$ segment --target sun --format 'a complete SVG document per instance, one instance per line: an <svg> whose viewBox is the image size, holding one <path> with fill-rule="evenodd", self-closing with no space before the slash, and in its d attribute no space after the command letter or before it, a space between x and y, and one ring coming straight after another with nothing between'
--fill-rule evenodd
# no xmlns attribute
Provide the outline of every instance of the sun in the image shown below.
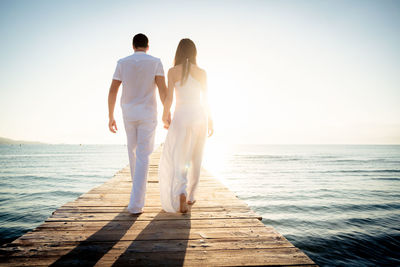
<svg viewBox="0 0 400 267"><path fill-rule="evenodd" d="M238 132L243 131L242 127L249 119L246 112L248 110L248 103L244 99L246 98L238 87L232 81L228 81L217 76L209 79L208 84L208 90L210 110L214 123L215 132L216 137L224 138L227 141Z"/></svg>

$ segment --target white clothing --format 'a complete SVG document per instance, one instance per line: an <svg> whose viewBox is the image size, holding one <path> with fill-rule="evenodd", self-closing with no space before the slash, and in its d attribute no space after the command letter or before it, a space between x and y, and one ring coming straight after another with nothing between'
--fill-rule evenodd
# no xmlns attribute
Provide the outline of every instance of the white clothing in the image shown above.
<svg viewBox="0 0 400 267"><path fill-rule="evenodd" d="M181 82L177 82L175 86L176 90L176 106L173 117L167 135L159 165L159 181L161 201L162 208L168 212L178 212L180 205L180 194L186 194L187 200L194 201L199 180L202 160L203 148L206 140L207 124L207 116L205 107L201 98L202 86L200 82L195 79L189 74L187 81L182 86Z"/></svg>
<svg viewBox="0 0 400 267"><path fill-rule="evenodd" d="M120 104L124 120L133 121L149 119L151 120L157 118L157 112L155 76L164 76L164 70L160 59L147 54L141 51L137 51L131 55L118 60L113 79L122 81L122 94Z"/></svg>
<svg viewBox="0 0 400 267"><path fill-rule="evenodd" d="M129 204L127 210L132 213L141 213L145 203L145 196L147 180L147 176L149 163L149 155L153 152L154 146L155 129L157 124L157 120L146 120L132 121L124 120L124 125L127 136L127 144L129 159L132 182L132 187Z"/></svg>
<svg viewBox="0 0 400 267"><path fill-rule="evenodd" d="M149 161L149 156L152 152L154 148L154 142L155 130L157 122L157 114L156 91L155 76L164 76L163 67L160 59L147 54L145 52L137 51L131 55L119 60L114 73L113 79L122 81L122 87L121 106L127 138L127 143L131 175L132 179L132 187L129 204L127 208L130 213L137 213L141 212L144 205Z"/></svg>

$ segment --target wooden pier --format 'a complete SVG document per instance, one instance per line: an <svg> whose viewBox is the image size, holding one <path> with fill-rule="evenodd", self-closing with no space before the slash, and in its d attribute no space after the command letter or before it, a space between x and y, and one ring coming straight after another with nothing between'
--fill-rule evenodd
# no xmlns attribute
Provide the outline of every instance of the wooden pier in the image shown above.
<svg viewBox="0 0 400 267"><path fill-rule="evenodd" d="M278 266L316 266L312 260L271 227L265 225L260 221L261 217L255 213L243 202L203 168L196 201L188 214L176 214L163 212L160 205L159 188L157 177L160 148L151 157L144 213L136 217L126 211L131 189L131 180L128 166L104 183L59 208L41 225L10 243L1 246L0 266L121 266L144 265L199 266L230 266L253 265Z"/></svg>

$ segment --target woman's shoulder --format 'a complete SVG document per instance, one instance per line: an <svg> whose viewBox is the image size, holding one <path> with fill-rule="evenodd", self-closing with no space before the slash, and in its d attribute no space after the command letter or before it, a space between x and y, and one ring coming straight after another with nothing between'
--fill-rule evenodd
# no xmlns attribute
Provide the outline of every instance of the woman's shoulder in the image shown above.
<svg viewBox="0 0 400 267"><path fill-rule="evenodd" d="M175 75L176 75L178 69L177 66L172 66L174 67L169 68L168 72L168 76Z"/></svg>
<svg viewBox="0 0 400 267"><path fill-rule="evenodd" d="M180 72L179 68L179 64L178 66L174 66L169 69L168 72L168 81L172 81L170 82L174 83L179 80L179 70Z"/></svg>
<svg viewBox="0 0 400 267"><path fill-rule="evenodd" d="M202 68L197 65L196 64L196 68L201 72L205 73L206 71Z"/></svg>
<svg viewBox="0 0 400 267"><path fill-rule="evenodd" d="M168 71L168 73L173 74L174 74L181 70L181 66L179 65L178 65L171 67Z"/></svg>
<svg viewBox="0 0 400 267"><path fill-rule="evenodd" d="M199 73L200 79L202 82L206 82L207 78L207 74L205 70L199 67Z"/></svg>
<svg viewBox="0 0 400 267"><path fill-rule="evenodd" d="M206 76L206 71L202 68L201 68L197 65L196 64L194 68L195 70L199 76L204 77Z"/></svg>

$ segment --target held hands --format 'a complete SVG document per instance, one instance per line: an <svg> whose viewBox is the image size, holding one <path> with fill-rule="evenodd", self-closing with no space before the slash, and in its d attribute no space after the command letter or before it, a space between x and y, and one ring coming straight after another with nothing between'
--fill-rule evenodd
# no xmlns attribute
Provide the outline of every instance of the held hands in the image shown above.
<svg viewBox="0 0 400 267"><path fill-rule="evenodd" d="M116 122L114 118L112 116L109 120L109 130L114 133L116 133L118 129L117 128Z"/></svg>
<svg viewBox="0 0 400 267"><path fill-rule="evenodd" d="M164 128L167 129L168 129L171 123L171 114L169 111L167 115L164 111L162 118L162 120L164 124Z"/></svg>

